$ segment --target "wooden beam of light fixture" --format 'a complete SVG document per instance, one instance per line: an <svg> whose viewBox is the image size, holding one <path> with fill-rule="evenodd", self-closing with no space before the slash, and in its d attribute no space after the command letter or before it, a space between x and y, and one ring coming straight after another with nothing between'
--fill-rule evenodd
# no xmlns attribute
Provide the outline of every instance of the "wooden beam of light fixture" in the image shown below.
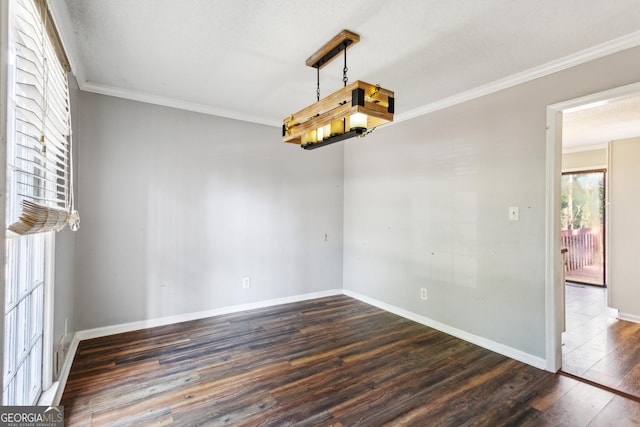
<svg viewBox="0 0 640 427"><path fill-rule="evenodd" d="M378 126L393 121L395 103L394 92L376 85L361 81L356 81L350 84L346 85L346 55L344 75L345 86L315 103L291 115L283 120L282 133L283 142L298 144L307 150L321 147L356 136L360 137L369 133ZM341 52L359 41L360 36L347 30L344 30L307 59L306 65L317 69L321 69Z"/></svg>
<svg viewBox="0 0 640 427"><path fill-rule="evenodd" d="M343 30L323 46L306 60L305 64L310 67L321 69L343 50L345 50L353 44L359 43L360 36L348 30Z"/></svg>

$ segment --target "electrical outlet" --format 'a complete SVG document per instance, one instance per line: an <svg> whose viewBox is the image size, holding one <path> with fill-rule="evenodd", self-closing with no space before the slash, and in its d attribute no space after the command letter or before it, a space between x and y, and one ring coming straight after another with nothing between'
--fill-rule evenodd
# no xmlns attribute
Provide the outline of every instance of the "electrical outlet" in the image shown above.
<svg viewBox="0 0 640 427"><path fill-rule="evenodd" d="M509 221L519 221L519 207L517 206L510 206L508 210L508 217Z"/></svg>
<svg viewBox="0 0 640 427"><path fill-rule="evenodd" d="M250 277L244 277L242 280L242 287L246 289L251 287L251 281Z"/></svg>
<svg viewBox="0 0 640 427"><path fill-rule="evenodd" d="M420 298L423 300L427 300L427 289L425 288L421 288L420 293Z"/></svg>

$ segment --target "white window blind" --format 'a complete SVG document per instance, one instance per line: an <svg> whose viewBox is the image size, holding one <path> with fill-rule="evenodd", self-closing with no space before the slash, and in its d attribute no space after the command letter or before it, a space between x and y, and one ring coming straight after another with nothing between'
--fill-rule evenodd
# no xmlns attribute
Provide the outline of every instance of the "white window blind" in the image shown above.
<svg viewBox="0 0 640 427"><path fill-rule="evenodd" d="M73 206L73 190L70 107L67 72L59 58L49 35L53 27L46 9L46 2L38 0L17 0L12 3L10 19L11 26L10 35L9 103L14 108L9 108L7 158L7 220L9 230L22 235L61 229L68 223L73 230L78 229L79 217Z"/></svg>

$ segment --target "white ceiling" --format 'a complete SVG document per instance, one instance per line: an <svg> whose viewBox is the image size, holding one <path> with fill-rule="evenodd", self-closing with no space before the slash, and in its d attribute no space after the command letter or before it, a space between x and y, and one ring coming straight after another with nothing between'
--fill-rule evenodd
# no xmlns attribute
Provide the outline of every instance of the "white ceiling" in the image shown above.
<svg viewBox="0 0 640 427"><path fill-rule="evenodd" d="M396 91L396 121L413 117L630 47L640 45L640 1L636 0L313 0L67 0L50 4L81 89L266 124L280 125L283 118L316 100L316 71L304 65L307 57L343 29L348 29L361 35L361 41L348 50L349 81L364 80ZM342 61L342 57L323 69L320 74L322 97L342 86Z"/></svg>
<svg viewBox="0 0 640 427"><path fill-rule="evenodd" d="M639 95L597 103L586 108L579 108L575 111L564 113L563 118L563 151L568 152L604 148L609 141L640 136L640 93Z"/></svg>

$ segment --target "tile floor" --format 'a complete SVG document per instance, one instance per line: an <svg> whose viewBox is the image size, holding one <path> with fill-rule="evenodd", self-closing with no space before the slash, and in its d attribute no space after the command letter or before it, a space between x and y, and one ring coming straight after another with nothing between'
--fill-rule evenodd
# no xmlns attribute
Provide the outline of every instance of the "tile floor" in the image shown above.
<svg viewBox="0 0 640 427"><path fill-rule="evenodd" d="M567 283L565 290L566 332L562 334L563 352L563 365L562 370L581 377L640 397L640 324L616 319L617 311L606 306L607 289L599 287Z"/></svg>

